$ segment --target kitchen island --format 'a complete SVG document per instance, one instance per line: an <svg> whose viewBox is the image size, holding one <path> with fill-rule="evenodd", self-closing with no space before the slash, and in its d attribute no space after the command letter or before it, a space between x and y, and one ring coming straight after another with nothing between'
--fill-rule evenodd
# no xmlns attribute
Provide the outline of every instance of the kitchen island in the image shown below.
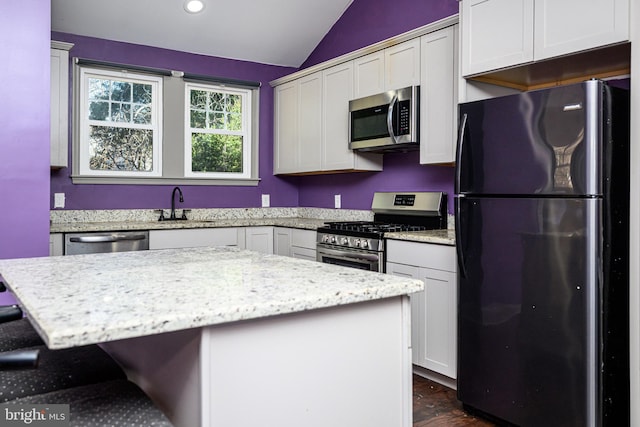
<svg viewBox="0 0 640 427"><path fill-rule="evenodd" d="M178 427L263 425L286 426L411 426L411 403L410 311L407 294L422 290L421 281L236 249L208 247L201 248L6 260L0 260L0 273L49 347L53 349L99 343L123 365L131 379L139 384Z"/></svg>

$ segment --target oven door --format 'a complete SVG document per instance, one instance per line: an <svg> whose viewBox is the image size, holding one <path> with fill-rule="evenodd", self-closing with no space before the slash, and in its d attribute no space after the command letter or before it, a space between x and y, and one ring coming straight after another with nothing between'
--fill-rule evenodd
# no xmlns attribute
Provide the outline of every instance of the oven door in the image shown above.
<svg viewBox="0 0 640 427"><path fill-rule="evenodd" d="M334 247L321 244L317 244L316 250L317 256L317 261L325 263L350 267L370 271L383 272L384 265L382 252L356 250L342 247L338 249Z"/></svg>

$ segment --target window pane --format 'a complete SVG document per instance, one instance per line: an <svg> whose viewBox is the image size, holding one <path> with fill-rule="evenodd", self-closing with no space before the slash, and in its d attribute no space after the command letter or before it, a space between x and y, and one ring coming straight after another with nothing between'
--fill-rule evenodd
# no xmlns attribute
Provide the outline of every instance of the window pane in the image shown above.
<svg viewBox="0 0 640 427"><path fill-rule="evenodd" d="M148 172L153 170L153 131L149 130L120 128L101 126L90 126L89 149L90 170L141 171Z"/></svg>
<svg viewBox="0 0 640 427"><path fill-rule="evenodd" d="M111 99L116 101L120 101L131 102L131 84L127 82L119 81L112 81L112 88Z"/></svg>
<svg viewBox="0 0 640 427"><path fill-rule="evenodd" d="M109 102L90 102L89 109L89 120L106 120L109 115Z"/></svg>
<svg viewBox="0 0 640 427"><path fill-rule="evenodd" d="M225 118L224 114L219 112L214 112L216 113L209 113L208 118L208 124L207 128L214 129L225 129L224 125L225 123Z"/></svg>
<svg viewBox="0 0 640 427"><path fill-rule="evenodd" d="M151 124L152 119L151 114L151 106L147 105L133 104L132 109L133 107L133 122L137 124Z"/></svg>
<svg viewBox="0 0 640 427"><path fill-rule="evenodd" d="M225 93L211 92L210 95L210 109L216 111L224 111L224 103Z"/></svg>
<svg viewBox="0 0 640 427"><path fill-rule="evenodd" d="M146 84L141 84L135 83L137 84L133 84L133 102L140 104L150 104L152 100L152 85Z"/></svg>
<svg viewBox="0 0 640 427"><path fill-rule="evenodd" d="M241 173L243 161L243 138L240 136L192 133L192 172L228 172Z"/></svg>
<svg viewBox="0 0 640 427"><path fill-rule="evenodd" d="M190 126L193 128L198 128L202 129L206 128L206 114L204 111L196 110L192 110L190 113Z"/></svg>
<svg viewBox="0 0 640 427"><path fill-rule="evenodd" d="M110 86L111 81L102 79L88 78L89 88L89 100L109 100Z"/></svg>
<svg viewBox="0 0 640 427"><path fill-rule="evenodd" d="M191 90L190 99L191 97L191 108L194 109L206 110L207 102L208 95L206 91L195 90Z"/></svg>
<svg viewBox="0 0 640 427"><path fill-rule="evenodd" d="M130 108L130 104L112 103L111 106L111 121L116 122L122 122L129 123L131 120Z"/></svg>
<svg viewBox="0 0 640 427"><path fill-rule="evenodd" d="M228 114L227 118L228 120L227 129L233 131L241 131L242 129L242 115L238 113L230 113L232 114Z"/></svg>

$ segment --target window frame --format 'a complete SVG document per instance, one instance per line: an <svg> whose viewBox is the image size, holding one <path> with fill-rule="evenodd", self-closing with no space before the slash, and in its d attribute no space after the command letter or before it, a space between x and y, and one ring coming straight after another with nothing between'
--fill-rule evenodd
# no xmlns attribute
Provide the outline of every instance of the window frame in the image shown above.
<svg viewBox="0 0 640 427"><path fill-rule="evenodd" d="M251 90L224 86L225 85L189 82L185 82L184 91L185 95L184 110L185 114L184 123L184 176L188 178L203 179L246 179L251 178L252 140L252 113ZM243 137L242 163L242 172L194 172L192 169L192 133L199 130L204 131L198 133L228 135L239 135ZM242 130L238 132L232 131L196 128L191 128L191 90L201 90L209 92L216 92L235 95L240 95L242 100Z"/></svg>
<svg viewBox="0 0 640 427"><path fill-rule="evenodd" d="M221 78L153 68L91 60L75 57L73 61L73 101L71 106L73 115L71 166L70 178L73 184L178 185L237 186L257 186L260 182L259 168L260 160L259 154L260 116L260 100L261 84L257 82ZM82 111L80 107L82 100L80 96L81 69L96 70L100 73L111 71L125 72L129 75L136 74L158 78L163 81L161 94L162 98L162 122L160 129L163 141L159 152L163 175L156 176L142 175L138 172L128 175L114 174L111 170L104 174L82 174L80 168L80 153L81 149L80 128ZM246 91L251 107L244 110L249 117L250 142L249 166L246 171L246 177L226 176L217 178L197 176L193 177L185 175L185 115L184 111L186 87L188 83L222 86Z"/></svg>
<svg viewBox="0 0 640 427"><path fill-rule="evenodd" d="M105 177L150 178L162 176L163 108L163 79L159 76L146 75L127 71L120 71L87 67L80 67L79 73L80 85L78 98L80 106L79 110L78 148L77 152L78 158L78 171L81 176ZM89 140L90 126L94 123L106 123L99 121L94 121L89 119L89 91L88 82L91 77L101 79L118 79L132 83L150 84L152 88L152 126L122 126L114 122L115 127L124 127L134 129L150 129L153 133L152 161L153 167L151 171L92 170L90 166Z"/></svg>

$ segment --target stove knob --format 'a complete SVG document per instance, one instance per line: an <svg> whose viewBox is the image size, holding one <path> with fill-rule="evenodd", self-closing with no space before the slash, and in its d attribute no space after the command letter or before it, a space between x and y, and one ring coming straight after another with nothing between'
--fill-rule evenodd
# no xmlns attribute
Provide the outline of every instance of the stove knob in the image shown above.
<svg viewBox="0 0 640 427"><path fill-rule="evenodd" d="M354 243L357 248L361 247L361 241L360 239L356 239Z"/></svg>
<svg viewBox="0 0 640 427"><path fill-rule="evenodd" d="M335 244L336 242L336 238L335 236L331 236L330 238L330 242L331 244Z"/></svg>
<svg viewBox="0 0 640 427"><path fill-rule="evenodd" d="M363 249L367 249L369 246L369 242L367 240L363 240L361 244L361 246Z"/></svg>
<svg viewBox="0 0 640 427"><path fill-rule="evenodd" d="M348 246L349 242L348 238L346 237L342 237L340 240L341 245L346 246Z"/></svg>

